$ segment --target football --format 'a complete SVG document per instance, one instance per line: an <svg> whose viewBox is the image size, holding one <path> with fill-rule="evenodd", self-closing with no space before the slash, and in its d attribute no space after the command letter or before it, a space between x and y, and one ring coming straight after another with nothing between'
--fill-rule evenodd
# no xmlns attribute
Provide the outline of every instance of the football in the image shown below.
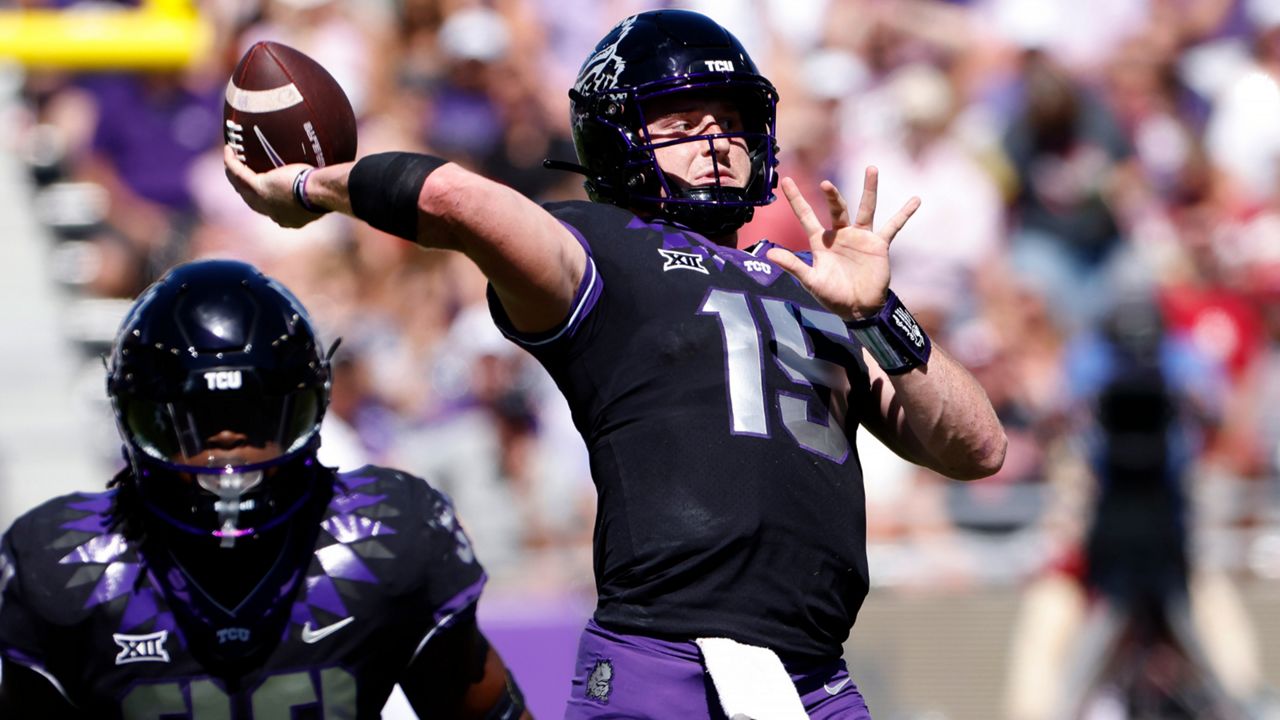
<svg viewBox="0 0 1280 720"><path fill-rule="evenodd" d="M316 61L300 51L276 42L264 41L251 46L238 63L227 86L224 107L224 141L255 173L292 163L304 163L319 167L354 160L357 146L356 121L350 101L334 78Z"/></svg>

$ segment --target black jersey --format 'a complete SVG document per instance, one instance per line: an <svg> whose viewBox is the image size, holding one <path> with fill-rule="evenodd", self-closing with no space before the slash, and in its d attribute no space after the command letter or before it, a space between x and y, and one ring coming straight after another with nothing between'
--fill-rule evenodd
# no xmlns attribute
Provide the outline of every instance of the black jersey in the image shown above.
<svg viewBox="0 0 1280 720"><path fill-rule="evenodd" d="M611 630L680 638L722 636L774 649L787 659L837 658L868 589L862 476L853 440L857 424L849 409L865 406L868 380L859 347L838 317L826 310L786 272L766 259L764 242L749 252L717 246L699 235L604 204L571 201L547 206L583 243L590 259L571 314L561 326L537 336L516 333L492 292L489 305L500 328L534 354L555 379L586 442L599 497L594 558L598 595L597 622Z"/></svg>
<svg viewBox="0 0 1280 720"><path fill-rule="evenodd" d="M275 597L287 604L278 638L264 658L234 677L211 672L192 651L193 636L207 629L193 626L192 615L204 615L190 596L200 592L190 576L173 575L173 562L152 562L152 554L104 527L111 494L77 494L53 500L17 519L0 546L0 653L5 661L27 665L46 677L88 717L125 719L200 718L239 720L298 717L375 719L404 669L438 629L460 613L471 612L486 579L448 499L421 480L391 470L369 467L338 476L337 490L321 514L312 549L296 567L273 571L244 604ZM265 632L254 613L231 610L211 635L220 644L247 641L254 632Z"/></svg>

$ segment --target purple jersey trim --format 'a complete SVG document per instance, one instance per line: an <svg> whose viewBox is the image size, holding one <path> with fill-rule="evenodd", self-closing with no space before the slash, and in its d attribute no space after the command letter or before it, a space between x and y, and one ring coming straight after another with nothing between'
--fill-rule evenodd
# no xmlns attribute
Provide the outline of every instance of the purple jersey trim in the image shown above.
<svg viewBox="0 0 1280 720"><path fill-rule="evenodd" d="M575 227L561 220L561 224L568 229L587 254L587 263L581 280L574 296L571 310L568 316L560 325L547 331L539 333L522 333L512 327L508 316L490 289L491 304L497 326L506 337L523 346L536 347L548 345L564 337L572 336L585 318L595 306L603 290L603 282L597 270L590 247L583 236Z"/></svg>

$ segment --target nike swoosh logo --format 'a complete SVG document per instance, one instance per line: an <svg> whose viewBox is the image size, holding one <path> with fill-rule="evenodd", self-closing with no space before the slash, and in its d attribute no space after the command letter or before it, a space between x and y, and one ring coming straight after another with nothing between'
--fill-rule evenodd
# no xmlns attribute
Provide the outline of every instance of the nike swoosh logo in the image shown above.
<svg viewBox="0 0 1280 720"><path fill-rule="evenodd" d="M842 690L844 686L850 682L851 678L846 678L833 686L824 684L824 689L829 695L833 696L837 694Z"/></svg>
<svg viewBox="0 0 1280 720"><path fill-rule="evenodd" d="M327 626L313 630L310 621L307 621L301 631L301 638L304 643L313 644L322 640L344 628L356 619L352 616L336 622Z"/></svg>
<svg viewBox="0 0 1280 720"><path fill-rule="evenodd" d="M268 140L265 135L256 124L253 128L256 136L262 145L264 150L275 167L280 167L284 165L284 161Z"/></svg>

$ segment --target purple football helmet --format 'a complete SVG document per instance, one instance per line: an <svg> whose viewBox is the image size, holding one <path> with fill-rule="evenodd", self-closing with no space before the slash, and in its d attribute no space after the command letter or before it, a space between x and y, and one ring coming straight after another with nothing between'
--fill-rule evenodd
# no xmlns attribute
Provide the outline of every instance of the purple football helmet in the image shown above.
<svg viewBox="0 0 1280 720"><path fill-rule="evenodd" d="M223 547L232 547L238 538L279 527L311 496L310 472L275 472L286 465L314 463L330 385L329 364L303 307L287 289L246 263L224 260L207 260L180 265L143 293L126 316L108 362L107 386L140 499L150 515L183 532L218 540Z"/></svg>
<svg viewBox="0 0 1280 720"><path fill-rule="evenodd" d="M659 216L711 237L731 233L751 219L755 207L771 203L777 182L776 105L778 97L775 88L759 71L739 41L719 24L701 14L676 9L640 13L623 20L607 34L581 68L570 94L572 131L587 190L592 199ZM726 138L745 141L751 162L751 175L745 187L732 187L719 183L687 188L673 181L659 168L654 149L677 143L709 143ZM648 101L679 93L726 97L742 115L743 131L696 135L657 143L649 136L643 106Z"/></svg>

